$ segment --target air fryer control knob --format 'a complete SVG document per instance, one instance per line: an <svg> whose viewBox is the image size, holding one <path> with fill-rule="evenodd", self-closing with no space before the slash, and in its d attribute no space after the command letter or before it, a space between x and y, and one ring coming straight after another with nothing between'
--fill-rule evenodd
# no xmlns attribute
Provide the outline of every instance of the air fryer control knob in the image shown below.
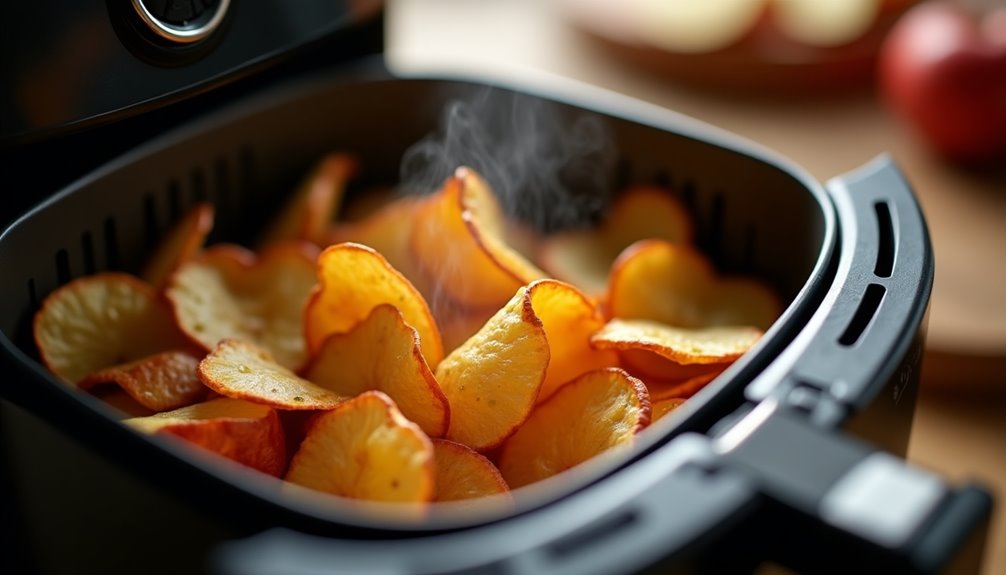
<svg viewBox="0 0 1006 575"><path fill-rule="evenodd" d="M173 44L190 44L201 41L211 35L222 23L230 4L230 0L130 0L139 18L158 38Z"/></svg>

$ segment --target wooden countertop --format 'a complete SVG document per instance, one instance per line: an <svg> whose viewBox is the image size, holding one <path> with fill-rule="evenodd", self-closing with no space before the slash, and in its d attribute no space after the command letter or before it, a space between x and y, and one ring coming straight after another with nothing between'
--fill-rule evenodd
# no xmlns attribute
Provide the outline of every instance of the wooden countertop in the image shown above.
<svg viewBox="0 0 1006 575"><path fill-rule="evenodd" d="M1006 371L1006 260L1006 168L980 174L956 169L931 156L880 104L871 90L831 97L784 99L705 91L677 85L671 80L629 65L576 30L553 3L530 0L393 0L388 3L388 64L405 71L452 70L505 77L525 78L543 74L555 74L597 85L679 111L743 136L782 153L823 181L862 165L881 152L890 153L914 186L928 221L936 255L936 278L931 305L927 351L909 459L957 480L976 479L991 487L1000 502L1006 500ZM999 510L990 537L984 573L1006 573L1006 514Z"/></svg>

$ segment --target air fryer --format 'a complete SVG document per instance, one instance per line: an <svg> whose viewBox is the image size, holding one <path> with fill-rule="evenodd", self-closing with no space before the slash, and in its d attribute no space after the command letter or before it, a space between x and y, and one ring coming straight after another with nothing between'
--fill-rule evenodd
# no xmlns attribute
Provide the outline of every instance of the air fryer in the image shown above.
<svg viewBox="0 0 1006 575"><path fill-rule="evenodd" d="M736 572L775 564L808 572L977 572L992 499L977 485L956 486L904 462L924 341L934 262L925 222L908 184L886 156L822 186L797 166L753 144L669 111L593 88L560 81L546 85L500 85L483 78L402 78L385 71L378 58L329 63L315 51L291 51L286 62L312 61L294 74L269 65L199 87L215 100L203 115L193 108L194 93L148 104L70 135L66 126L5 135L5 166L24 159L43 163L45 150L100 146L107 134L128 125L137 145L109 160L98 157L54 191L44 189L30 200L38 203L0 235L0 327L6 378L2 385L4 456L12 514L4 536L16 543L15 566L54 572L453 573ZM408 147L437 131L444 107L488 92L503 100L542 107L557 118L591 117L607 127L616 162L606 189L655 180L676 191L696 217L698 243L722 270L755 274L775 286L789 305L758 345L672 415L651 425L631 452L590 462L576 473L525 489L512 510L477 513L437 512L419 522L395 519L318 494L289 493L273 482L125 427L101 401L68 388L39 365L30 335L30 318L46 293L80 275L108 269L136 271L156 238L197 201L210 200L218 207L214 240L247 240L315 160L333 149L351 150L362 158L361 187L396 182ZM193 54L187 45L161 61L119 41L120 57L141 60L155 78L209 61L242 33L238 11ZM119 38L142 29L135 41L163 52L165 39L147 36L144 21L110 23L123 14L108 1L107 28ZM163 121L186 105L181 121ZM352 33L336 28L332 39Z"/></svg>

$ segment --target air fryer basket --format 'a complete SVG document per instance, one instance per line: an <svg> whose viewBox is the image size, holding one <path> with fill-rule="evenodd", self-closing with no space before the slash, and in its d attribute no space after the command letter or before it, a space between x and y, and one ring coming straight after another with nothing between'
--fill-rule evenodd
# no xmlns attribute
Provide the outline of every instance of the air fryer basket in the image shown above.
<svg viewBox="0 0 1006 575"><path fill-rule="evenodd" d="M299 559L337 554L345 571L396 565L420 572L499 567L582 572L611 570L595 553L617 548L593 535L571 536L576 525L595 523L621 539L646 532L618 552L632 571L658 559L686 557L692 567L722 566L724 558L698 560L700 544L736 525L735 535L722 539L739 548L774 547L747 524L757 511L762 525L785 520L796 525L823 518L835 548L875 553L900 549L890 564L903 567L915 546L946 522L933 519L954 511L959 532L970 536L988 515L988 497L970 487L958 491L834 431L843 427L895 453L903 454L910 426L932 270L928 238L911 194L890 163L883 160L824 188L799 169L743 141L663 110L580 87L551 86L529 99L548 101L556 115L594 114L610 127L620 167L614 186L647 181L667 182L694 212L700 245L726 271L757 274L775 286L790 305L759 345L672 416L654 424L630 455L597 464L579 478L530 490L510 517L435 516L422 525L397 523L344 504L281 494L274 483L126 429L101 402L65 387L38 364L30 337L30 318L45 295L75 277L107 269L136 270L161 234L195 202L208 199L217 206L213 240L248 241L302 174L324 153L341 148L362 158L361 184L396 182L405 149L434 130L445 103L486 92L485 84L458 80L400 79L368 73L359 76L321 77L258 96L148 144L80 180L20 219L0 236L0 331L9 375L2 384L2 397L22 407L6 407L5 432L34 447L23 435L54 426L140 480L144 505L183 525L205 519L210 543L281 527L289 530L220 554L222 570L267 572L290 549L310 548ZM848 508L832 487L875 456L908 486L923 485L904 501L922 510L891 529L913 535L890 542L847 518ZM22 445L12 459L37 465L38 485L17 486L44 498L76 459L55 462ZM95 500L67 490L68 504L98 510L130 497L119 491ZM440 549L482 548L498 536L510 542L483 556L463 554L447 559ZM670 504L677 512L658 519L627 503L646 501ZM962 545L957 541L931 556L920 570L943 566ZM806 449L805 469L796 469L778 452ZM406 537L399 556L382 540ZM323 540L287 540L293 531L311 533ZM208 550L204 542L189 551L198 562ZM164 497L166 508L149 504Z"/></svg>

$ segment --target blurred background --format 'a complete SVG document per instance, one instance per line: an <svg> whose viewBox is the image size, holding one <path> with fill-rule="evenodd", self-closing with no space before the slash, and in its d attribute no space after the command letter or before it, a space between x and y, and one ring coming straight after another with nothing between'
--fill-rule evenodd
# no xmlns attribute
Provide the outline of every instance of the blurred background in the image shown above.
<svg viewBox="0 0 1006 575"><path fill-rule="evenodd" d="M864 164L880 153L890 153L916 190L930 227L937 260L921 391L908 459L958 481L979 480L992 489L999 501L986 554L985 573L1006 573L1006 354L1006 68L1006 3L890 0L737 0L710 2L648 0L613 2L602 0L391 0L387 5L387 56L390 67L403 73L452 70L531 82L554 74L593 84L681 112L748 138L795 161L822 182ZM957 10L963 5L979 14L970 20ZM759 4L773 4L768 13Z"/></svg>

